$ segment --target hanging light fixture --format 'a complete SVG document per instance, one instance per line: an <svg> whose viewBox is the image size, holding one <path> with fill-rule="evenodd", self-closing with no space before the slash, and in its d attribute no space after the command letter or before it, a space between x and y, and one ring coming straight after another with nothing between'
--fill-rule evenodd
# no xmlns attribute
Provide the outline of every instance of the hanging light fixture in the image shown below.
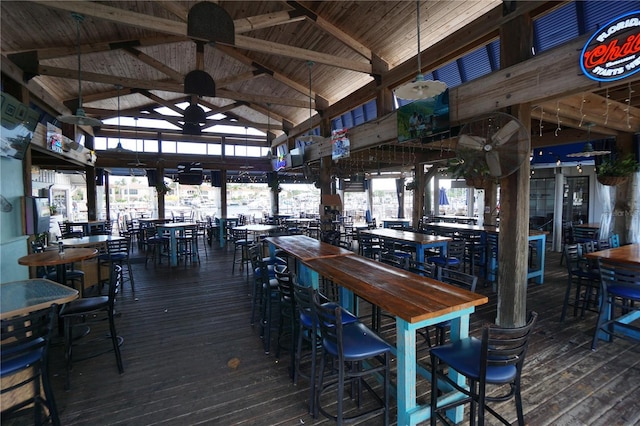
<svg viewBox="0 0 640 426"><path fill-rule="evenodd" d="M141 162L138 155L138 117L134 117L135 129L135 150L136 162L134 163L128 163L128 165L136 167L142 167L146 166L146 163Z"/></svg>
<svg viewBox="0 0 640 426"><path fill-rule="evenodd" d="M123 148L121 141L120 111L120 91L123 87L120 85L116 85L117 95L117 127L118 141L116 147L112 149L110 149L110 151L121 152L128 152L129 150Z"/></svg>
<svg viewBox="0 0 640 426"><path fill-rule="evenodd" d="M71 15L76 21L78 68L78 107L75 115L62 115L57 117L57 120L64 123L85 126L99 127L103 124L100 120L91 117L87 117L83 108L82 107L82 98L81 57L80 34L80 23L84 20L84 16L73 12Z"/></svg>
<svg viewBox="0 0 640 426"><path fill-rule="evenodd" d="M430 98L434 97L445 91L448 88L444 82L437 80L425 80L425 78L421 71L420 30L420 1L417 0L417 42L418 52L417 56L418 64L418 73L415 79L395 89L395 93L398 98L408 100L416 100Z"/></svg>
<svg viewBox="0 0 640 426"><path fill-rule="evenodd" d="M307 62L308 68L309 92L309 134L300 137L297 139L303 142L311 144L311 143L320 142L326 139L321 136L311 134L312 128L312 98L313 100L312 91L312 79L311 70L314 64L311 60Z"/></svg>
<svg viewBox="0 0 640 426"><path fill-rule="evenodd" d="M241 175L243 174L247 174L248 176L248 170L255 168L253 166L249 164L248 159L248 127L245 126L245 164L240 166L240 169L242 169Z"/></svg>
<svg viewBox="0 0 640 426"><path fill-rule="evenodd" d="M588 132L587 141L583 147L583 151L568 154L565 156L574 158L575 157L586 158L609 154L612 152L609 150L594 150L594 149L590 141L590 133L591 129L596 123L585 123L586 128L587 126Z"/></svg>

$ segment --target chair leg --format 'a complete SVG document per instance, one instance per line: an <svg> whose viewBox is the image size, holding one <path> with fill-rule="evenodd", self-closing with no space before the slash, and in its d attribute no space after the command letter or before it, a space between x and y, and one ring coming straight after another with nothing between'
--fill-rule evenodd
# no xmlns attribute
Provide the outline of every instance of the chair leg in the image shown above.
<svg viewBox="0 0 640 426"><path fill-rule="evenodd" d="M569 275L568 279L563 306L561 314L560 322L562 322L565 320L567 308L569 303L569 299L571 294L572 280L570 276Z"/></svg>
<svg viewBox="0 0 640 426"><path fill-rule="evenodd" d="M115 326L114 318L112 312L109 315L109 325L112 343L113 345L113 349L115 353L118 370L120 374L124 373L123 365L122 360L120 349L120 339L117 334Z"/></svg>

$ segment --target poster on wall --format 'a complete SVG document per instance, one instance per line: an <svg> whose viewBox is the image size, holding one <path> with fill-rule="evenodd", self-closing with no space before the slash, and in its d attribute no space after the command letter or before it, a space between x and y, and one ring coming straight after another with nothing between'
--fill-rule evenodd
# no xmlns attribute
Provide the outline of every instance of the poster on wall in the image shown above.
<svg viewBox="0 0 640 426"><path fill-rule="evenodd" d="M53 152L59 153L63 153L63 149L62 130L50 123L47 123L47 148Z"/></svg>
<svg viewBox="0 0 640 426"><path fill-rule="evenodd" d="M345 158L350 156L350 141L348 137L347 129L340 129L332 131L331 141L332 145L332 160L336 160L341 158Z"/></svg>
<svg viewBox="0 0 640 426"><path fill-rule="evenodd" d="M451 128L449 118L449 89L437 96L421 100L417 100L413 102L398 108L397 113L398 142L403 142L414 141L423 143L427 143L447 137L451 134Z"/></svg>

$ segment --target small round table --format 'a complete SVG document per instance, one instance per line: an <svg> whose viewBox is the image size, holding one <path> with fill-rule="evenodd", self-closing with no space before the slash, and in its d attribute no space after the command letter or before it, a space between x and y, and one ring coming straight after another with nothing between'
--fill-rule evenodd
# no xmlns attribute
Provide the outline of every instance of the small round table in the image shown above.
<svg viewBox="0 0 640 426"><path fill-rule="evenodd" d="M92 258L97 256L98 250L91 248L69 248L60 253L56 250L47 251L29 254L18 259L19 265L32 266L56 266L57 274L57 279L59 283L66 285L66 265L72 263Z"/></svg>

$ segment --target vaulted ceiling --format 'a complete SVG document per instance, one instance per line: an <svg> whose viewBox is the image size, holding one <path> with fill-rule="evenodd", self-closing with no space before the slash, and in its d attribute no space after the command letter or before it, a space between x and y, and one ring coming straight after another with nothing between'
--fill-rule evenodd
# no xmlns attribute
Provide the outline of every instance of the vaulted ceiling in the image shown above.
<svg viewBox="0 0 640 426"><path fill-rule="evenodd" d="M374 81L401 83L415 77L417 48L416 1L221 1L216 3L230 15L235 27L235 43L203 43L203 51L198 54L196 42L187 36L188 11L199 1L5 1L1 2L1 30L2 70L17 75L21 69L35 74L28 87L55 110L54 114L74 113L78 105L78 65L76 23L71 13L84 15L80 28L82 102L87 115L104 120L118 115L118 93L121 116L156 118L182 125L176 116L163 116L156 111L162 105L181 115L182 110L174 105L190 100L183 87L184 78L191 70L202 69L212 77L216 85L216 97L200 96L198 103L227 117L220 124L253 127L280 135L286 130L295 134L309 129L329 107ZM510 2L499 0L420 1L420 48L427 52L446 39L454 50L488 42L498 34L464 32L466 25L482 23L501 15ZM629 93L640 90L640 78L633 82L593 93L574 93L563 99L554 99L533 106L532 119L553 123L560 119L565 127L578 127L587 110L592 117L603 117L593 129L606 135L625 130L627 126L622 111L629 106L634 126L640 118L637 95L627 104ZM422 63L426 72L465 53L455 50L440 56L440 62ZM528 11L548 11L564 2L529 2ZM103 125L98 134L115 135L115 126ZM314 118L309 122L310 99ZM134 131L123 127L123 136ZM207 126L217 123L208 119ZM562 118L554 115L562 110Z"/></svg>
<svg viewBox="0 0 640 426"><path fill-rule="evenodd" d="M35 80L54 98L73 112L78 103L76 23L70 12L81 13L85 18L80 27L83 107L88 115L103 119L117 115L117 85L122 85L120 105L123 115L135 116L164 104L175 111L174 103L186 101L182 83L186 74L200 65L216 82L217 97L202 97L199 103L215 111L223 112L240 123L265 130L268 124L277 135L284 126L295 126L309 119L309 86L308 61L312 61L311 76L312 107L321 110L345 97L384 72L416 56L416 3L405 1L368 2L222 1L218 3L234 20L236 37L234 46L218 43L206 44L201 58L196 53L196 43L187 37L187 14L196 1L32 1L2 1L2 53L14 59L13 54L37 50L38 68ZM501 4L500 0L434 1L421 3L421 48L426 48Z"/></svg>

